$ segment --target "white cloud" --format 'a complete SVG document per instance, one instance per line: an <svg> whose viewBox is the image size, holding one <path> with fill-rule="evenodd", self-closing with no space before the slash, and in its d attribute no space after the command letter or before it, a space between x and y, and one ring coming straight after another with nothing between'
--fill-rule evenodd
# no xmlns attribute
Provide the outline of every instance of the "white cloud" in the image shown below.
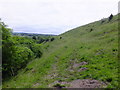
<svg viewBox="0 0 120 90"><path fill-rule="evenodd" d="M0 0L0 16L8 25L14 29L14 31L24 31L26 32L26 30L24 30L17 27L24 27L24 26L34 29L34 32L44 33L49 33L58 34L75 27L83 25L100 19L104 17L108 17L111 13L116 14L117 14L118 10L117 11L118 5L118 0ZM53 29L54 27L54 31ZM30 30L29 32L31 32ZM27 31L28 32L28 29Z"/></svg>

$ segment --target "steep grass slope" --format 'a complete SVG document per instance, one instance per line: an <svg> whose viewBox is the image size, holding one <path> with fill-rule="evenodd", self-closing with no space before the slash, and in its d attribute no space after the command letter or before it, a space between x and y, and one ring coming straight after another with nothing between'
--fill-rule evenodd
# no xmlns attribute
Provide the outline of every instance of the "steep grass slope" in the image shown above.
<svg viewBox="0 0 120 90"><path fill-rule="evenodd" d="M90 80L94 79L95 80L101 81L106 84L102 86L105 87L113 88L118 87L118 56L117 58L118 52L118 24L119 18L118 20L118 15L117 15L113 17L113 19L109 22L107 18L103 23L102 20L91 23L74 29L55 37L55 41L51 42L44 43L41 45L43 49L43 56L39 59L34 60L29 63L25 69L19 71L19 74L13 78L5 82L3 82L3 88L39 88L52 87L56 85L61 86L57 83L60 82L71 82L77 80L85 80L90 79ZM66 83L62 84L62 85L66 87L70 87L70 85ZM62 37L62 39L59 38Z"/></svg>

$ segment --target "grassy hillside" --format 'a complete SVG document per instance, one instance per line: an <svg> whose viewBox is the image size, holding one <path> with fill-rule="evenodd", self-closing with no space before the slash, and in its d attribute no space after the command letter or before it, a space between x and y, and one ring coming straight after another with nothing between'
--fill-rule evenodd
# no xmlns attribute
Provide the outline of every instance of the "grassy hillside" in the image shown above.
<svg viewBox="0 0 120 90"><path fill-rule="evenodd" d="M96 80L100 82L105 83L100 87L105 87L114 88L118 87L118 56L117 58L118 52L118 15L115 15L111 21L110 21L106 18L103 23L103 20L98 21L79 27L62 34L58 36L54 36L55 40L51 42L43 43L42 46L43 53L42 57L37 59L30 62L25 69L20 70L18 75L14 77L7 81L3 82L3 88L42 88L59 86L70 87L74 87L71 85L75 84L75 80ZM62 37L61 39L59 38Z"/></svg>

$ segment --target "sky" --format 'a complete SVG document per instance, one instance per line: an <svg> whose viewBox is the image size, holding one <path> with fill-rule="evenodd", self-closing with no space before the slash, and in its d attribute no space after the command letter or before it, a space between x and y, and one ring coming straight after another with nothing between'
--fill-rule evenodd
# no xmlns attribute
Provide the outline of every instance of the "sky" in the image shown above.
<svg viewBox="0 0 120 90"><path fill-rule="evenodd" d="M115 16L118 12L118 4L119 0L0 0L0 17L9 27L13 29L13 32L23 32L30 33L49 34L53 34L58 35L74 28L99 20L103 18L109 17L111 13Z"/></svg>

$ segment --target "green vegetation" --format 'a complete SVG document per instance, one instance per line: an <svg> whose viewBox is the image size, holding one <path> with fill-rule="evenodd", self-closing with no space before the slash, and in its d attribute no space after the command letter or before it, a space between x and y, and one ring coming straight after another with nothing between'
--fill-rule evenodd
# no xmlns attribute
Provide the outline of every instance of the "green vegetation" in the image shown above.
<svg viewBox="0 0 120 90"><path fill-rule="evenodd" d="M16 36L12 36L11 33L12 30L8 28L7 27L3 22L0 22L1 29L0 27L0 29L2 33L2 63L3 63L2 65L3 79L8 78L6 77L10 78L10 76L14 76L17 75L17 71L22 68L26 66L28 62L35 58L39 58L38 57L40 58L42 54L40 46L40 44L37 44L36 41L31 39L32 38L24 37Z"/></svg>
<svg viewBox="0 0 120 90"><path fill-rule="evenodd" d="M29 38L30 38L36 41L36 43L38 43L39 44L43 42L47 42L51 40L55 35L51 35L43 34L36 34L32 33L34 34L30 33L12 33L12 35L17 36L23 36Z"/></svg>
<svg viewBox="0 0 120 90"><path fill-rule="evenodd" d="M13 44L15 49L15 54L8 52L2 55L7 55L6 60L14 60L19 61L21 65L19 66L17 62L15 62L16 64L13 62L10 62L8 66L13 67L12 63L13 64L17 67L18 67L23 66L26 60L28 64L26 66L25 68L19 70L17 75L3 82L3 88L36 88L57 87L61 87L61 84L55 84L51 86L51 84L55 82L56 81L65 82L63 81L68 82L79 79L93 79L101 81L107 84L107 88L118 88L118 22L120 19L118 19L118 15L115 16L113 16L109 21L109 18L104 19L104 23L103 20L98 21L79 27L57 36L51 36L55 39L50 38L46 43L36 44L35 40L28 38L15 36L11 37L10 34L9 35L4 37L9 37L9 39L4 38L2 39L6 41L5 42L10 43L8 48L6 49L9 50L14 50L12 46ZM28 63L28 62L29 57L32 61ZM88 64L86 64L80 65L83 62ZM5 46L5 43L3 43L3 46L7 47L7 45ZM15 55L14 58L10 56L14 55ZM40 57L40 58L33 59L36 57ZM36 51L40 49L40 52ZM24 60L23 64L21 60ZM42 57L38 56L41 55L42 53ZM19 55L23 57L18 57ZM20 38L24 38L22 39L18 39ZM79 65L78 67L77 64L79 64ZM4 32L3 37L5 33ZM11 70L8 71L11 72Z"/></svg>

